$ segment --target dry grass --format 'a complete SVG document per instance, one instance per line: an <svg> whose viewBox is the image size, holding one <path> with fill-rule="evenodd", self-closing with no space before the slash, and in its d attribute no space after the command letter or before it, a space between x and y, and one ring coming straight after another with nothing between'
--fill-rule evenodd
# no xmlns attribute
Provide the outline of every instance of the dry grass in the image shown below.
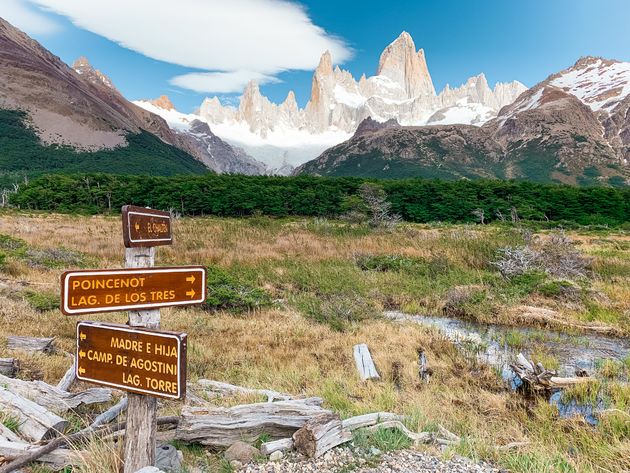
<svg viewBox="0 0 630 473"><path fill-rule="evenodd" d="M192 380L203 377L249 386L323 397L328 406L347 416L378 410L407 414L412 429L434 428L438 422L467 440L451 451L497 462L516 471L630 471L630 444L628 429L615 423L592 429L574 421L557 421L555 410L542 401L533 406L506 392L492 370L467 360L434 330L416 326L403 326L372 318L340 332L305 318L300 297L318 298L348 293L368 299L379 310L388 304L430 312L439 311L448 291L457 285L476 284L496 291L470 309L477 318L511 323L509 306L518 303L546 303L569 320L583 320L587 311L534 295L503 297L500 279L488 265L496 246L518 240L518 235L493 227L458 227L432 228L407 224L394 233L371 233L302 221L209 219L179 219L175 224L175 245L158 250L158 264L215 264L230 270L285 301L282 305L240 315L224 312L210 313L197 308L162 310L162 327L189 333L189 375ZM0 274L0 334L5 335L55 336L59 352L50 356L18 354L23 368L20 376L56 382L70 365L64 351L73 351L75 318L63 317L58 310L37 312L19 295L22 290L58 291L58 278L63 269L32 268L23 261L14 260ZM123 251L119 217L78 217L51 215L5 214L0 217L0 233L17 237L38 248L62 247L84 253L99 267L120 267ZM580 250L594 257L597 265L613 268L607 276L596 278L592 288L609 298L601 307L617 315L608 322L625 330L630 306L630 277L618 275L619 266L627 263L629 250L575 234ZM447 264L449 275L362 272L353 262L356 254L396 255ZM384 381L364 384L357 379L352 357L352 345L368 343ZM88 447L95 457L81 471L115 470L118 452L109 444L93 443ZM435 374L428 386L417 379L417 348L424 349ZM495 447L524 439L533 443L520 451L504 452ZM396 389L391 378L393 363L401 365L402 388ZM125 323L126 315L114 313L93 316L98 320ZM179 403L164 403L165 414L179 411ZM609 235L607 241L627 241L627 235ZM0 336L0 356L9 355ZM614 252L608 260L603 250Z"/></svg>

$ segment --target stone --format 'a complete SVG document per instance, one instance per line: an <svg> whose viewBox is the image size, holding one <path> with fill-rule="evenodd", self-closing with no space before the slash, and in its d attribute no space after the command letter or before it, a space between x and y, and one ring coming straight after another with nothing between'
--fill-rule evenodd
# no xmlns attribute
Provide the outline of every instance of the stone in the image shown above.
<svg viewBox="0 0 630 473"><path fill-rule="evenodd" d="M164 444L156 447L156 455L155 466L167 473L177 473L181 471L183 454L170 444Z"/></svg>
<svg viewBox="0 0 630 473"><path fill-rule="evenodd" d="M241 441L237 441L230 446L224 453L225 459L231 462L236 460L242 464L246 464L251 462L257 455L260 455L260 451L256 448L246 443Z"/></svg>
<svg viewBox="0 0 630 473"><path fill-rule="evenodd" d="M283 452L281 451L275 451L270 454L269 459L270 461L275 462L281 460L284 456Z"/></svg>

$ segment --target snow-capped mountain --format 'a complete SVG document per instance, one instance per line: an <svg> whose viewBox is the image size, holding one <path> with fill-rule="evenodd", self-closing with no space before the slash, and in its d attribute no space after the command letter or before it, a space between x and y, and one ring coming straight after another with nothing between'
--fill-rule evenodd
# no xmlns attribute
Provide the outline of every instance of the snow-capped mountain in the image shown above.
<svg viewBox="0 0 630 473"><path fill-rule="evenodd" d="M452 108L439 111L428 120L440 126L422 127L399 126L395 123L383 124L366 120L351 139L327 150L318 158L299 167L296 173L344 176L395 177L439 177L453 179L477 177L526 179L534 181L589 185L595 184L626 185L630 184L630 63L585 56L570 67L550 76L523 93L511 104L504 106L496 117L479 126L456 124L484 113L491 115L494 109L475 100L473 92L456 102L457 109ZM495 97L501 93L495 87Z"/></svg>
<svg viewBox="0 0 630 473"><path fill-rule="evenodd" d="M285 100L279 104L273 103L261 93L257 84L253 81L246 87L238 107L224 106L217 97L206 98L197 111L198 118L208 123L216 134L230 143L243 148L252 156L274 168L295 166L314 158L326 149L351 137L361 122L368 117L381 122L393 119L403 125L447 124L456 123L481 125L495 116L502 107L511 103L527 88L519 82L498 83L492 90L483 74L471 78L460 87L452 88L448 85L440 93L436 94L423 49L417 50L411 36L405 32L384 49L380 57L376 75L370 77L362 76L358 81L347 71L334 65L330 52L324 52L313 75L310 100L303 109L299 108L293 92L289 92Z"/></svg>

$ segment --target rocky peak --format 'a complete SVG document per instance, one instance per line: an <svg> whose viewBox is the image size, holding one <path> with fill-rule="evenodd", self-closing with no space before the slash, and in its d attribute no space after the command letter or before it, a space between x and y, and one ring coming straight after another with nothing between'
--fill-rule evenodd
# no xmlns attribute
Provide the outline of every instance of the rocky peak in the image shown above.
<svg viewBox="0 0 630 473"><path fill-rule="evenodd" d="M148 102L157 107L168 111L170 110L174 110L175 108L174 106L167 95L162 95L156 99L150 100Z"/></svg>
<svg viewBox="0 0 630 473"><path fill-rule="evenodd" d="M326 50L322 55L320 59L319 63L315 71L315 74L321 77L329 77L333 76L332 58L330 51Z"/></svg>
<svg viewBox="0 0 630 473"><path fill-rule="evenodd" d="M288 93L286 98L282 105L286 108L290 110L295 111L297 112L298 108L298 105L296 99L295 94L293 90L290 90Z"/></svg>
<svg viewBox="0 0 630 473"><path fill-rule="evenodd" d="M379 63L377 71L377 75L387 77L402 87L406 94L406 98L414 98L423 95L435 95L435 90L428 69L423 49L416 51L414 42L409 33L403 31L397 39L385 48L380 57Z"/></svg>
<svg viewBox="0 0 630 473"><path fill-rule="evenodd" d="M396 119L390 119L384 122L379 122L375 120L369 116L362 121L361 122L354 133L353 137L355 137L374 132L382 129L400 127L400 125Z"/></svg>
<svg viewBox="0 0 630 473"><path fill-rule="evenodd" d="M93 67L85 56L82 56L73 62L72 68L85 79L96 85L102 84L109 88L114 89L115 88L111 80L104 74Z"/></svg>

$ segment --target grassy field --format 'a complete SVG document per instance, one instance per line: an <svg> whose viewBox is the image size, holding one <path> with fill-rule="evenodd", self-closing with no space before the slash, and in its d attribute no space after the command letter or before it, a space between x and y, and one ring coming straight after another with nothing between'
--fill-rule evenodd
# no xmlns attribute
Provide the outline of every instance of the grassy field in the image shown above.
<svg viewBox="0 0 630 473"><path fill-rule="evenodd" d="M544 399L527 399L507 391L495 371L462 354L435 329L393 323L381 317L384 310L457 316L485 322L558 328L577 333L593 330L624 336L630 335L630 235L619 232L569 232L573 247L587 262L585 277L562 278L535 269L507 279L493 263L501 257L500 248L530 245L541 248L553 237L549 232L532 235L525 229L506 226L429 226L404 224L389 232L375 231L363 226L319 219L274 220L262 216L246 219L184 218L174 222L174 246L157 249L157 265L202 264L209 267L209 298L204 308L162 310L162 328L189 333L189 379L205 378L299 394L320 396L344 417L374 411L390 411L408 415L407 426L415 431L435 429L440 423L464 440L440 455L460 454L490 461L516 472L630 471L630 386L619 381L630 376L630 360L602 363L600 370L606 377L596 388L605 393L608 410L595 428L578 419L559 419L557 411ZM77 217L61 215L5 213L0 216L0 357L8 355L3 338L7 335L55 336L60 351L73 351L75 318L65 317L58 310L59 277L63 269L121 267L123 259L120 217ZM69 365L69 359L62 353L48 356L20 354L20 377L57 382ZM352 345L367 342L384 379L376 383L361 383L352 358ZM188 446L185 459L192 465L202 461L218 471L227 467L199 449ZM417 349L424 349L434 373L430 384L418 381ZM90 445L101 463L114 471L115 453L109 445ZM92 319L125 323L126 314L95 315ZM77 428L94 413L82 410L75 415ZM510 442L530 442L520 449L500 449ZM179 403L164 403L164 412L178 412ZM579 398L594 394L581 389L567 394ZM541 348L538 360L554 366ZM400 383L394 381L393 366L400 366ZM515 338L509 343L536 343Z"/></svg>

